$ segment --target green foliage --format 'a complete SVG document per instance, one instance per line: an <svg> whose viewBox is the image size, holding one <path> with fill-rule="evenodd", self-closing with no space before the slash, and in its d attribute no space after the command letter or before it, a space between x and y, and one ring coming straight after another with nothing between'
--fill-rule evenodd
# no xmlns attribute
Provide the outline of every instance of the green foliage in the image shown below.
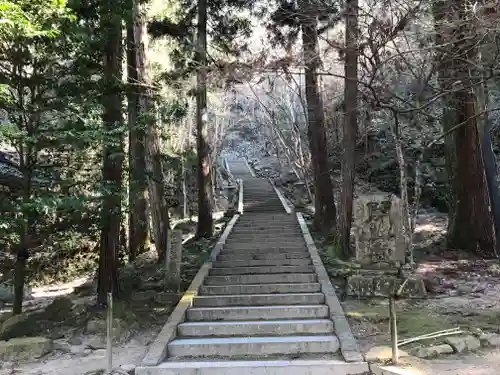
<svg viewBox="0 0 500 375"><path fill-rule="evenodd" d="M195 49L195 21L197 13L197 0L175 0L170 3L168 11L162 13L150 23L148 30L154 38L169 37L172 41L171 48L169 52L173 65L173 69L162 74L165 80L183 81L189 78L198 68L194 59ZM251 9L256 1L224 0L208 0L207 5L207 10L210 26L208 30L211 46L209 53L209 65L214 68L220 67L228 56L238 56L248 48L243 40L251 35L251 22L242 10Z"/></svg>
<svg viewBox="0 0 500 375"><path fill-rule="evenodd" d="M100 205L98 200L99 172L95 167L100 155L99 145L105 135L100 130L100 113L94 78L99 72L99 53L95 49L91 28L93 22L83 19L63 1L0 1L0 111L5 117L0 127L0 148L14 154L19 162L12 165L11 171L3 176L2 185L7 186L6 199L0 199L0 248L14 252L25 247L31 255L31 278L43 277L38 271L62 275L66 265L71 265L71 257L83 249L91 250L96 239L97 215ZM3 264L3 268L12 266Z"/></svg>

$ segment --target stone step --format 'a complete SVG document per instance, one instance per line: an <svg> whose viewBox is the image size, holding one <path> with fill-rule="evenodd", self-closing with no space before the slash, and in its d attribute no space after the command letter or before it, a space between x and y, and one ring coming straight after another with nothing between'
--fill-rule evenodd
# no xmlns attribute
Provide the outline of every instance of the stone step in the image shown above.
<svg viewBox="0 0 500 375"><path fill-rule="evenodd" d="M266 284L254 285L250 284L240 285L210 285L212 286L202 285L200 288L200 295L233 295L240 294L244 295L253 294L278 294L282 293L286 294L291 293L312 293L321 291L321 287L319 283L307 283L303 284Z"/></svg>
<svg viewBox="0 0 500 375"><path fill-rule="evenodd" d="M278 354L285 355L315 353L335 353L339 348L339 343L337 337L332 335L326 336L299 336L277 337L247 337L225 338L183 339L176 339L168 344L168 353L169 357L203 357L210 356L225 357L250 356L262 356Z"/></svg>
<svg viewBox="0 0 500 375"><path fill-rule="evenodd" d="M249 220L260 219L283 219L292 222L297 222L297 218L294 216L284 212L282 213L278 213L256 214L249 214L243 215L239 218L238 222L241 222ZM279 202L279 199L276 201Z"/></svg>
<svg viewBox="0 0 500 375"><path fill-rule="evenodd" d="M280 305L307 305L322 304L326 301L323 293L290 293L288 294L266 294L244 295L226 295L204 296L196 296L193 300L193 307L211 307L234 306L257 306Z"/></svg>
<svg viewBox="0 0 500 375"><path fill-rule="evenodd" d="M224 245L223 252L233 253L234 252L252 252L253 254L258 253L269 253L276 252L281 253L296 252L305 251L307 245L299 242L292 244L284 245L268 246L267 244L261 245L257 243L245 242L247 243L227 243Z"/></svg>
<svg viewBox="0 0 500 375"><path fill-rule="evenodd" d="M272 236L276 235L276 231L267 229L260 230L256 229L241 229L237 230L233 229L231 232L230 237L237 236L235 237L243 236L247 236L251 237L256 236L272 237ZM280 229L278 233L281 236L292 236L300 234L301 238L302 236L299 231L299 228L289 229L288 230L288 226L285 230L285 228Z"/></svg>
<svg viewBox="0 0 500 375"><path fill-rule="evenodd" d="M235 232L230 235L227 239L236 239L241 240L246 238L250 239L254 239L269 240L269 239L292 240L303 239L302 235L299 231L284 233L282 231L276 232L270 232L239 233Z"/></svg>
<svg viewBox="0 0 500 375"><path fill-rule="evenodd" d="M276 223L262 224L248 223L250 224L241 224L236 228L235 228L233 233L238 233L242 231L257 231L261 232L265 231L269 233L280 231L288 231L286 232L292 231L296 232L300 230L300 228L294 224L284 224L277 222Z"/></svg>
<svg viewBox="0 0 500 375"><path fill-rule="evenodd" d="M231 239L227 239L224 246L228 248L235 246L238 248L249 248L247 249L261 248L265 247L266 248L306 248L305 241L301 238L295 240L291 239L286 239L282 240L278 239L268 239L270 240L255 238L251 239L249 238L245 240Z"/></svg>
<svg viewBox="0 0 500 375"><path fill-rule="evenodd" d="M223 268L242 267L265 266L289 266L308 265L312 264L311 258L307 259L281 259L247 260L239 260L217 261L213 264L214 268Z"/></svg>
<svg viewBox="0 0 500 375"><path fill-rule="evenodd" d="M339 359L331 359L332 355L327 359L301 360L296 359L292 360L283 359L277 360L254 360L240 361L228 360L224 361L218 359L210 361L171 361L162 363L154 367L137 367L135 374L138 375L232 375L236 374L241 375L363 375L369 373L369 368L367 362L346 362Z"/></svg>
<svg viewBox="0 0 500 375"><path fill-rule="evenodd" d="M247 253L249 254L240 253L236 253L226 254L222 253L218 256L217 260L225 261L230 260L264 260L269 259L269 260L292 259L305 259L309 258L309 253L305 251L300 252L278 253L259 254L255 254Z"/></svg>
<svg viewBox="0 0 500 375"><path fill-rule="evenodd" d="M326 319L307 319L303 320L287 320L265 321L222 322L193 322L181 323L178 327L178 335L182 337L236 336L275 336L309 334L324 334L333 333L333 321Z"/></svg>
<svg viewBox="0 0 500 375"><path fill-rule="evenodd" d="M283 207L277 207L272 206L267 203L261 206L251 205L246 205L244 206L247 213L263 213L274 212L278 212L282 211L285 212Z"/></svg>
<svg viewBox="0 0 500 375"><path fill-rule="evenodd" d="M281 203L279 199L276 194L272 197L269 193L265 195L249 197L247 197L243 202L247 205L263 205L272 206L270 205L277 206L281 204ZM272 211L268 213L286 213L283 211L284 212L276 211Z"/></svg>
<svg viewBox="0 0 500 375"><path fill-rule="evenodd" d="M186 315L188 321L230 321L253 320L291 319L325 318L328 317L328 306L324 305L278 305L274 306L248 306L226 307L194 307L188 309Z"/></svg>
<svg viewBox="0 0 500 375"><path fill-rule="evenodd" d="M254 236L232 236L225 241L225 246L242 245L248 245L249 248L256 247L264 246L268 247L296 247L301 245L305 247L305 242L302 236L286 236L288 237L278 235L274 237L268 236L269 237L256 235Z"/></svg>
<svg viewBox="0 0 500 375"><path fill-rule="evenodd" d="M291 283L313 283L317 281L317 276L315 273L295 274L285 273L287 274L261 274L239 275L208 276L205 281L205 285L223 285L246 284L268 284Z"/></svg>
<svg viewBox="0 0 500 375"><path fill-rule="evenodd" d="M273 274L296 273L315 273L315 268L311 265L305 265L301 266L282 266L278 267L274 266L244 267L224 268L212 268L210 271L210 275L216 276L227 275L237 275L260 274Z"/></svg>

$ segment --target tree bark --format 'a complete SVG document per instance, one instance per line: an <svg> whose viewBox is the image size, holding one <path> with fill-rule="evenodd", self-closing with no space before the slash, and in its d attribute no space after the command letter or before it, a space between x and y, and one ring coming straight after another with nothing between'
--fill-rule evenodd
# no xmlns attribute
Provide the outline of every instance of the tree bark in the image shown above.
<svg viewBox="0 0 500 375"><path fill-rule="evenodd" d="M145 129L146 153L146 163L150 210L152 217L153 228L155 244L158 255L158 264L165 261L168 243L169 221L168 205L166 200L164 176L163 172L159 134L156 125L157 119L156 110L153 97L152 80L149 74L149 67L146 53L147 49L146 10L145 5L136 0L134 3L134 34L135 38L137 59L136 61L137 81L139 89L139 114L140 122Z"/></svg>
<svg viewBox="0 0 500 375"><path fill-rule="evenodd" d="M447 247L476 253L485 257L495 256L496 239L486 178L476 115L477 111L474 98L474 84L470 74L471 67L468 62L476 59L477 50L472 21L467 18L466 3L462 0L450 2L439 2L435 5L434 12L437 29L438 41L443 43L442 58L438 66L439 77L443 89L452 90L445 102L450 107L445 113L443 121L443 130L462 124L454 133L454 143L453 156L446 161L456 163L448 166L452 176L452 201L456 202L451 213L447 239ZM448 82L452 82L454 86L450 87Z"/></svg>
<svg viewBox="0 0 500 375"><path fill-rule="evenodd" d="M207 0L198 0L198 14L197 37L196 61L198 65L197 75L196 110L197 136L198 169L197 173L198 181L198 214L197 237L211 237L213 234L213 219L212 215L213 205L210 154L210 146L208 142L208 130L207 121L208 117L207 104L207 90L206 86L207 76L207 60L206 56L207 52Z"/></svg>
<svg viewBox="0 0 500 375"><path fill-rule="evenodd" d="M116 298L119 293L117 271L118 264L117 259L120 243L122 173L122 166L124 157L123 140L121 133L122 125L121 87L122 41L122 35L121 18L116 11L118 4L111 0L105 8L102 17L102 31L106 38L104 50L104 71L103 120L105 135L105 143L103 153L103 162L102 171L104 187L104 198L101 210L101 233L98 278L97 303L103 306L107 305L107 293L111 291Z"/></svg>
<svg viewBox="0 0 500 375"><path fill-rule="evenodd" d="M333 193L333 187L329 171L324 122L324 115L323 106L319 90L317 71L320 62L319 57L316 10L311 8L310 4L305 1L301 1L300 6L302 16L301 23L303 51L305 70L305 85L307 108L308 132L314 179L315 193L315 205L314 226L324 233L329 233L335 229L336 221L336 208Z"/></svg>
<svg viewBox="0 0 500 375"><path fill-rule="evenodd" d="M145 150L145 130L143 124L139 123L138 119L139 107L139 98L137 84L137 53L135 44L134 29L134 22L141 22L134 19L132 14L128 21L127 28L127 55L128 105L129 147L129 207L130 211L129 220L129 261L134 261L137 255L145 251L149 238L149 229L147 213L147 184Z"/></svg>
<svg viewBox="0 0 500 375"><path fill-rule="evenodd" d="M339 204L338 229L338 243L340 248L346 256L352 256L350 246L350 235L352 222L355 170L355 151L357 131L357 124L358 114L357 110L358 104L357 96L358 92L358 84L357 80L358 72L358 49L357 45L358 39L358 0L346 0L345 30L346 36L346 48L344 68L345 72L344 89L344 108L343 131L343 151L342 174L342 186Z"/></svg>

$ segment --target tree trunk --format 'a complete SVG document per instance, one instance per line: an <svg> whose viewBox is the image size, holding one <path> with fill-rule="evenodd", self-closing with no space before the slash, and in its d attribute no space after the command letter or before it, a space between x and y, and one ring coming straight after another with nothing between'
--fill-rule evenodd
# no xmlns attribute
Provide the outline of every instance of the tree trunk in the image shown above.
<svg viewBox="0 0 500 375"><path fill-rule="evenodd" d="M19 245L16 252L16 261L14 267L14 290L13 313L15 315L22 313L22 305L24 298L24 290L26 274L26 266L29 256L29 233L33 230L32 223L29 213L25 217L22 226L19 231L20 239ZM31 147L27 147L27 153L23 152L24 148L21 144L20 151L20 169L23 174L23 205L28 204L31 196L31 190L32 174L30 169L32 164L30 160L32 152Z"/></svg>
<svg viewBox="0 0 500 375"><path fill-rule="evenodd" d="M210 237L213 233L213 225L212 210L213 202L211 180L210 147L208 140L208 130L207 121L208 117L207 104L207 90L206 86L207 76L207 61L206 57L207 49L207 0L198 0L197 50L196 51L196 61L198 65L197 75L196 110L197 136L198 170L198 214L197 237Z"/></svg>
<svg viewBox="0 0 500 375"><path fill-rule="evenodd" d="M472 92L463 90L453 94L457 100L458 123L466 122L466 125L459 127L455 135L457 159L457 184L457 203L454 224L451 231L448 235L448 247L473 252L479 251L481 256L495 256L496 241L489 198L480 142L477 126L475 119L471 119L476 113Z"/></svg>
<svg viewBox="0 0 500 375"><path fill-rule="evenodd" d="M436 61L438 76L438 80L441 90L452 91L452 73L451 75L452 60L449 49L447 47L445 34L447 30L448 19L446 18L448 13L447 2L450 0L438 0L433 3L433 10L435 34L435 43L437 47ZM455 134L451 133L444 138L445 146L445 152L446 168L448 187L447 203L448 209L448 225L447 232L450 233L454 225L456 206L456 191L455 180L456 171ZM452 95L443 96L443 103L442 126L443 133L450 131L456 123L456 115L453 109L455 106Z"/></svg>
<svg viewBox="0 0 500 375"><path fill-rule="evenodd" d="M149 233L147 211L147 185L145 151L145 130L143 124L139 123L138 119L139 105L139 100L137 84L137 54L135 45L134 30L134 20L131 16L127 25L127 48L128 110L129 144L129 207L130 211L129 220L129 261L133 261L137 255L145 251L149 238Z"/></svg>
<svg viewBox="0 0 500 375"><path fill-rule="evenodd" d="M303 51L305 70L305 85L307 108L308 132L314 179L315 193L315 207L314 226L324 233L329 233L335 228L336 222L336 210L333 193L333 187L329 171L325 132L324 125L324 112L318 85L318 80L317 71L319 64L317 25L316 11L310 9L310 4L304 1L300 6L303 16L301 20Z"/></svg>
<svg viewBox="0 0 500 375"><path fill-rule="evenodd" d="M158 131L156 127L157 117L153 98L154 92L152 88L152 81L149 75L149 67L146 53L147 49L146 10L145 4L140 4L139 1L134 1L134 31L136 46L137 61L136 59L137 82L140 88L139 101L139 114L140 122L145 129L146 153L146 166L150 208L152 219L155 243L158 255L158 264L165 261L168 243L169 219L168 207L166 199L164 177L162 165L160 142Z"/></svg>
<svg viewBox="0 0 500 375"><path fill-rule="evenodd" d="M104 198L101 210L101 230L97 303L103 306L107 305L107 293L112 292L114 296L118 296L117 259L120 243L122 171L123 158L122 119L121 92L122 38L121 17L115 14L117 5L112 0L106 8L102 17L103 23L102 31L106 39L104 53L104 71L103 120L105 135L105 141L103 153L103 164L102 171L104 187Z"/></svg>
<svg viewBox="0 0 500 375"><path fill-rule="evenodd" d="M452 178L450 202L455 202L450 214L447 242L447 247L478 253L483 256L495 256L496 240L486 179L481 146L476 117L477 113L473 92L474 83L471 79L469 61L475 61L477 52L476 41L472 38L474 34L472 21L467 19L466 3L462 0L451 2L438 2L434 7L437 41L444 46L441 50L438 68L440 82L442 89L452 91L444 101L450 108L443 115L443 130L446 131L460 124L454 133L454 147L447 159L448 169ZM450 87L451 82L454 86Z"/></svg>
<svg viewBox="0 0 500 375"><path fill-rule="evenodd" d="M357 45L358 37L358 0L347 0L346 5L346 20L345 24L346 42L346 50L344 67L345 73L344 96L343 142L342 183L341 195L339 203L338 242L340 248L346 256L351 256L350 241L350 235L352 222L355 170L355 151L357 131L358 105L357 95L358 55L358 49Z"/></svg>

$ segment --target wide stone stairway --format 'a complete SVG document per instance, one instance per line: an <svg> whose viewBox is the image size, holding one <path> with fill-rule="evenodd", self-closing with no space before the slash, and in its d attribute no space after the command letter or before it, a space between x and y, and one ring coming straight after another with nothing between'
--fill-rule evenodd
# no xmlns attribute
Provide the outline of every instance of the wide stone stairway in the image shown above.
<svg viewBox="0 0 500 375"><path fill-rule="evenodd" d="M228 163L233 176L243 180L244 212L235 224L204 281L186 312L185 321L177 325L177 337L168 343L165 362L140 374L184 375L205 374L215 375L238 374L336 375L365 373L365 363L346 363L339 351L340 343L334 328L329 309L297 218L294 214L287 214L274 188L267 180L253 177L245 161L233 161Z"/></svg>

